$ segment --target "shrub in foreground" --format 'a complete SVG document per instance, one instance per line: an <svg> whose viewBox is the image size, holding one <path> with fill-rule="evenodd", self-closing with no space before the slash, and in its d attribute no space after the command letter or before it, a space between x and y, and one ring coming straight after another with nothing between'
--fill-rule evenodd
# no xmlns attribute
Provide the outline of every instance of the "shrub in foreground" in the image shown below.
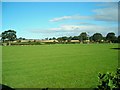
<svg viewBox="0 0 120 90"><path fill-rule="evenodd" d="M99 81L98 90L112 90L114 88L115 89L120 88L120 68L118 68L116 72L117 73L111 73L107 72L106 74L99 73L98 77L99 79Z"/></svg>

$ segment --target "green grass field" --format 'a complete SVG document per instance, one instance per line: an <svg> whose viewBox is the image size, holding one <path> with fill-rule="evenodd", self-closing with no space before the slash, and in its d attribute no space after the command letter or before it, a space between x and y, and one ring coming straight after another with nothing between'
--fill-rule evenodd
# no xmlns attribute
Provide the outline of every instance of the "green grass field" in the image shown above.
<svg viewBox="0 0 120 90"><path fill-rule="evenodd" d="M118 50L110 49L112 48L116 48L119 46L116 44L65 44L61 45L50 45L30 46L5 46L2 48L3 64L3 79L3 84L13 87L18 88L47 88L45 87L52 88L93 88L97 86L98 84L98 77L97 77L99 72L104 73L109 72L113 72L116 70L118 62Z"/></svg>

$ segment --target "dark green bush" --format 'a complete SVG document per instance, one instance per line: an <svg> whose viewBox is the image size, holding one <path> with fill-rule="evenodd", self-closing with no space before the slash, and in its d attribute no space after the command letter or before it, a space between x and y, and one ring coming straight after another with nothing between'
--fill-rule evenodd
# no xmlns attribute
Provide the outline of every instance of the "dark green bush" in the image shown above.
<svg viewBox="0 0 120 90"><path fill-rule="evenodd" d="M98 76L99 80L98 90L112 90L114 88L120 88L120 69L119 67L115 73L110 73L108 72L105 74L98 73L100 74Z"/></svg>

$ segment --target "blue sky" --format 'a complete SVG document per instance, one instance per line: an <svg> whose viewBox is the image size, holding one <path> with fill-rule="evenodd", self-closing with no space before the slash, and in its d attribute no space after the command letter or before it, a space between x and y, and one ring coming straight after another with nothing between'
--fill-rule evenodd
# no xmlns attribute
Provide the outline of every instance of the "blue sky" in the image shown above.
<svg viewBox="0 0 120 90"><path fill-rule="evenodd" d="M106 2L108 3L102 2L104 3L96 2L2 2L2 31L12 29L17 31L17 35L18 37L22 37L30 39L39 39L63 36L71 36L78 35L82 32L86 32L90 35L97 32L101 33L104 35L105 35L109 32L116 32L114 33L118 34L117 26L118 14L118 10L117 3L113 3L113 2L110 3Z"/></svg>
<svg viewBox="0 0 120 90"><path fill-rule="evenodd" d="M4 2L118 2L120 0L1 0Z"/></svg>

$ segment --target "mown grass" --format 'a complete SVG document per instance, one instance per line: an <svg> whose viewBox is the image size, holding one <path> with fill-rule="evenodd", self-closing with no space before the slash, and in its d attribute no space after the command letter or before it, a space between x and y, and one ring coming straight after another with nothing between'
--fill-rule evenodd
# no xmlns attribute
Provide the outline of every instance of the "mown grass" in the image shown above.
<svg viewBox="0 0 120 90"><path fill-rule="evenodd" d="M116 70L118 62L118 50L110 49L112 48L116 48L119 46L116 44L64 44L62 45L49 45L29 46L9 46L3 47L2 53L3 59L3 84L6 84L12 87L19 88L47 88L45 87L52 88L93 88L97 86L98 84L98 79L97 77L99 72L106 73L107 71L112 72Z"/></svg>
<svg viewBox="0 0 120 90"><path fill-rule="evenodd" d="M0 85L2 82L2 46L0 46Z"/></svg>

